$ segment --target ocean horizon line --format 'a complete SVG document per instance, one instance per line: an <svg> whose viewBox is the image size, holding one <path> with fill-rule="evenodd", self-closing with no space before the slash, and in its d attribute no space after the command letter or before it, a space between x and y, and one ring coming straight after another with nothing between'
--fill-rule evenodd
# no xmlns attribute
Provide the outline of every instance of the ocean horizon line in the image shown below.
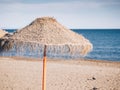
<svg viewBox="0 0 120 90"><path fill-rule="evenodd" d="M79 29L70 29L73 30L120 30L120 28L116 29L118 28L100 28L102 29L96 28L91 29L93 28L81 28Z"/></svg>

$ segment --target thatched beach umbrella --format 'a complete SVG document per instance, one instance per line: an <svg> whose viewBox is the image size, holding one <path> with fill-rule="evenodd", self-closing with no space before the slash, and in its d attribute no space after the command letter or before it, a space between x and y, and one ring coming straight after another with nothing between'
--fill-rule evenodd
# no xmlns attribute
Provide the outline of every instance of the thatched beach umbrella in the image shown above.
<svg viewBox="0 0 120 90"><path fill-rule="evenodd" d="M21 52L27 52L25 51L31 52L35 51L39 53L43 53L43 75L42 90L46 90L46 58L46 54L47 56L51 55L51 53L55 54L56 56L57 57L66 55L73 56L77 55L82 56L86 55L88 52L92 50L92 44L88 41L90 40L85 39L83 36L76 33L66 28L57 22L54 18L48 17L44 17L42 18L38 18L29 25L24 28L20 30L11 37L9 38L10 40L8 41L12 42L13 40L13 49L17 51L18 53Z"/></svg>

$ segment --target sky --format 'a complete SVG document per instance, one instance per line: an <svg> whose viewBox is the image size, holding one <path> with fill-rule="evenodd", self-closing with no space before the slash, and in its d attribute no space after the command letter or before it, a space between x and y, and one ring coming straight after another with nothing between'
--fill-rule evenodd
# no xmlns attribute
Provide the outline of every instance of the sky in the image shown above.
<svg viewBox="0 0 120 90"><path fill-rule="evenodd" d="M47 16L54 17L60 23L68 28L73 29L93 29L99 28L97 29L106 28L113 28L120 29L120 0L0 0L0 27L1 29L6 28L8 29L13 28L19 29L24 27L29 24L34 20L37 18Z"/></svg>

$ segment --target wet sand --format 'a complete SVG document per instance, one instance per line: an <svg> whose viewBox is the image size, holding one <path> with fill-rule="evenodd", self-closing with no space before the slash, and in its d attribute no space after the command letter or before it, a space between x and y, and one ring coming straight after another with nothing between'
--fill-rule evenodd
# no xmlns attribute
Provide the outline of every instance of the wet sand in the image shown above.
<svg viewBox="0 0 120 90"><path fill-rule="evenodd" d="M48 59L47 64L47 83L46 90L120 90L120 62L110 62L106 61L88 60L82 60L84 59L78 60L52 60ZM33 59L16 57L11 57L13 58L7 57L0 57L0 90L41 90L42 72L42 60L37 59Z"/></svg>

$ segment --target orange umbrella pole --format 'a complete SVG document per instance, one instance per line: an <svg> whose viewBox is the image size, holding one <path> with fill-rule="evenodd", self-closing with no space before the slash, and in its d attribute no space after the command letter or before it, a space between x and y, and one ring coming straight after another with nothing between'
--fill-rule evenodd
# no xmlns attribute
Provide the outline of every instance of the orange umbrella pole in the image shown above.
<svg viewBox="0 0 120 90"><path fill-rule="evenodd" d="M46 90L46 50L47 46L45 44L44 51L43 64L43 70L42 83L42 90Z"/></svg>

